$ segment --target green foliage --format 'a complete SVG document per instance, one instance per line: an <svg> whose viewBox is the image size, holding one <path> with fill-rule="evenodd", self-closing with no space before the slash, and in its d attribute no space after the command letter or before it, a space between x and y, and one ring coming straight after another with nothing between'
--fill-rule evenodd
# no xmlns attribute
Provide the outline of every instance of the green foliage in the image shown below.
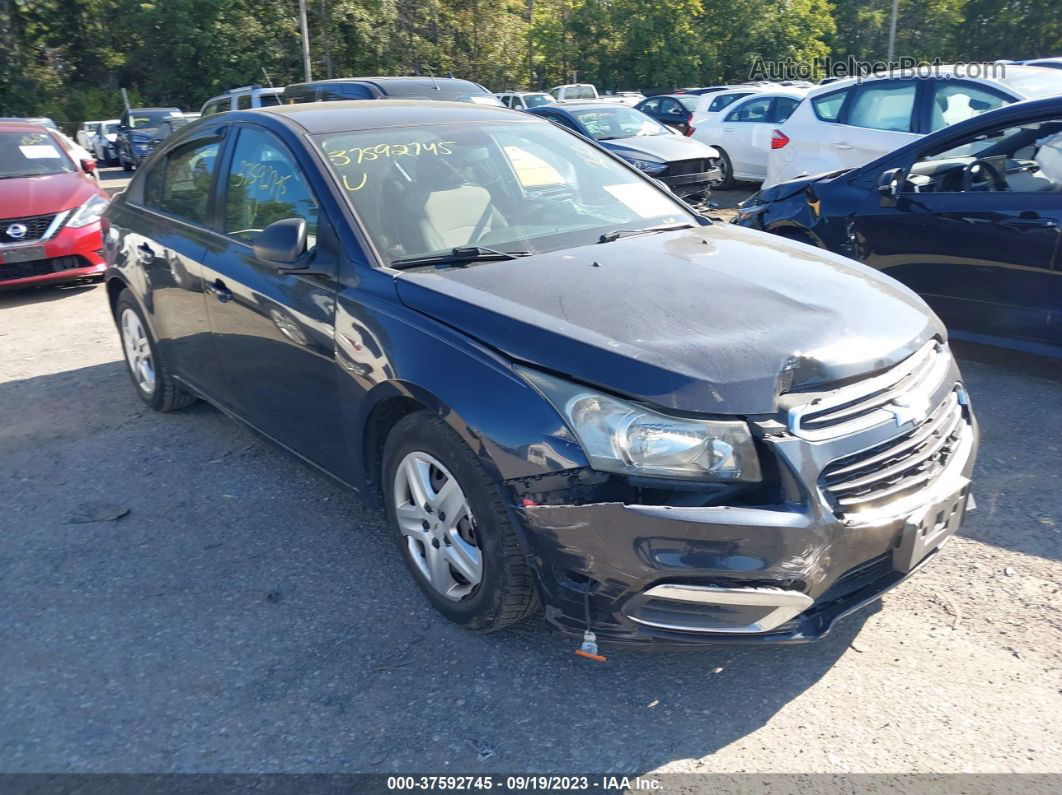
<svg viewBox="0 0 1062 795"><path fill-rule="evenodd" d="M595 83L602 90L668 90L681 86L747 80L753 60L811 62L825 55L881 61L886 55L891 0L307 0L314 77L377 74L448 73L476 80L493 89L545 87L575 79ZM230 87L252 83L285 84L303 79L296 0L0 0L0 115L49 115L71 127L85 119L115 117L123 108L119 88L128 89L132 102L197 110L206 99ZM929 60L986 60L1062 54L1062 7L1057 0L900 0L896 55Z"/></svg>

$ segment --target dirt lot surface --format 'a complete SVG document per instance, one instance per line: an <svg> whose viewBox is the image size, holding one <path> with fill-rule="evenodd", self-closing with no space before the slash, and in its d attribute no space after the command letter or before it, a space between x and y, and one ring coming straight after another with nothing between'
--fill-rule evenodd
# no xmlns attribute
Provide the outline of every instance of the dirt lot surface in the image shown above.
<svg viewBox="0 0 1062 795"><path fill-rule="evenodd" d="M203 403L167 416L145 410L128 379L101 285L0 293L0 771L58 771L448 771L1062 772L1062 489L1062 371L1060 362L956 345L984 434L974 490L980 507L932 565L814 645L763 649L719 647L691 653L617 652L600 665L574 657L574 645L535 622L492 636L473 636L435 615L407 575L380 518L346 493Z"/></svg>

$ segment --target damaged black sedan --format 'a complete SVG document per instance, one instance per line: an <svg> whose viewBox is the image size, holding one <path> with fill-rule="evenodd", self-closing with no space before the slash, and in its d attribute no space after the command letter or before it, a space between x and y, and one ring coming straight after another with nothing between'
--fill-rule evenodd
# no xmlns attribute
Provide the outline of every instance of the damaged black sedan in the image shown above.
<svg viewBox="0 0 1062 795"><path fill-rule="evenodd" d="M135 390L149 406L167 412L203 398L385 507L399 553L428 600L445 616L473 630L500 630L544 608L547 621L565 631L619 643L792 642L822 637L839 617L874 599L928 561L963 519L977 442L976 424L941 323L915 294L887 277L836 255L737 227L711 224L643 173L582 138L540 119L505 109L432 102L366 101L277 107L204 118L163 143L105 214L108 293Z"/></svg>

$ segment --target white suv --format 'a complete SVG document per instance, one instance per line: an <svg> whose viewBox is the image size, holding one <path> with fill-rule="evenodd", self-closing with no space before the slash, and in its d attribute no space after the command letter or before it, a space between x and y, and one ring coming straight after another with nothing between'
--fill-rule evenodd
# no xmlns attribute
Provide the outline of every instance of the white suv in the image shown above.
<svg viewBox="0 0 1062 795"><path fill-rule="evenodd" d="M201 109L201 116L207 116L233 110L240 110L279 105L283 87L264 87L257 85L253 85L231 89L224 94L208 100Z"/></svg>
<svg viewBox="0 0 1062 795"><path fill-rule="evenodd" d="M838 81L812 89L790 117L773 132L764 188L803 175L813 175L860 166L927 134L993 109L1024 99L1062 94L1062 70L1011 65L989 64L980 67L981 77L966 77L977 69L941 66L931 78L896 72L886 75Z"/></svg>

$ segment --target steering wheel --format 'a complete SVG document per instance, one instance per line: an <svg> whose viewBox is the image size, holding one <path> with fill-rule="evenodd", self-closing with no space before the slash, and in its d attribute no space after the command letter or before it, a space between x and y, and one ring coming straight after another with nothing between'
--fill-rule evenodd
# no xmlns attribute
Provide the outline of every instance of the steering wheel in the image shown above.
<svg viewBox="0 0 1062 795"><path fill-rule="evenodd" d="M962 175L962 192L979 191L1007 191L1008 187L1006 181L992 163L982 159L974 159L963 168Z"/></svg>

